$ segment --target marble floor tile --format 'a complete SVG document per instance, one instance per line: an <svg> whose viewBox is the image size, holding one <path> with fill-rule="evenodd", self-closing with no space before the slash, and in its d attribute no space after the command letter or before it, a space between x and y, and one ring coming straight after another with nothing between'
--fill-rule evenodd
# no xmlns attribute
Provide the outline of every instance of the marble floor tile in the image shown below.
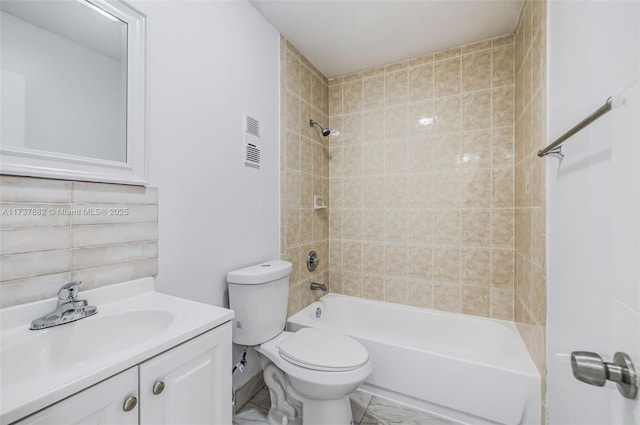
<svg viewBox="0 0 640 425"><path fill-rule="evenodd" d="M360 391L356 391L350 395L350 399L354 422L354 425L458 425L458 423L434 416L426 412ZM270 405L269 389L265 387L259 392L241 409L234 416L234 425L268 425L267 416Z"/></svg>
<svg viewBox="0 0 640 425"><path fill-rule="evenodd" d="M250 401L239 411L234 415L233 420L234 425L259 425L268 424L267 417L268 409L253 403Z"/></svg>
<svg viewBox="0 0 640 425"><path fill-rule="evenodd" d="M397 424L406 425L457 425L456 423L432 415L426 412L412 408L408 406L396 403L386 399L374 396L369 405L360 423L362 425L393 425Z"/></svg>
<svg viewBox="0 0 640 425"><path fill-rule="evenodd" d="M350 400L354 424L359 424L363 417L374 395L357 390L350 395Z"/></svg>

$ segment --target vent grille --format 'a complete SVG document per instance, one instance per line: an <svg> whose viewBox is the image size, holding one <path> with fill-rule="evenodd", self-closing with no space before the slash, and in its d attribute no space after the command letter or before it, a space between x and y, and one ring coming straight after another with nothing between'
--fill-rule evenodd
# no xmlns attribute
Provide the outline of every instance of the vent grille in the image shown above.
<svg viewBox="0 0 640 425"><path fill-rule="evenodd" d="M254 144L248 143L246 146L245 162L249 164L258 165L260 164L260 149L255 146Z"/></svg>
<svg viewBox="0 0 640 425"><path fill-rule="evenodd" d="M243 160L245 165L255 168L259 168L261 163L260 134L260 120L248 114L244 114L244 147L243 152L244 156Z"/></svg>
<svg viewBox="0 0 640 425"><path fill-rule="evenodd" d="M246 117L246 132L256 137L260 137L260 121L248 115Z"/></svg>

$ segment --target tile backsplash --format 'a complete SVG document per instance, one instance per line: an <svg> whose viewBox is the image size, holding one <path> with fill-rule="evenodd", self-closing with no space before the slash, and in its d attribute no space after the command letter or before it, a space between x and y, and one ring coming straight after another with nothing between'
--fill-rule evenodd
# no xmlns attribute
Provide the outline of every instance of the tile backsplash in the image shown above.
<svg viewBox="0 0 640 425"><path fill-rule="evenodd" d="M60 286L68 282L78 280L83 282L81 290L157 274L158 242L158 188L97 183L80 182L11 176L0 176L0 306L5 307L55 296Z"/></svg>
<svg viewBox="0 0 640 425"><path fill-rule="evenodd" d="M514 162L513 158L514 110L514 37L510 34L329 80L329 125L333 131L329 148L329 245L331 290L345 294L449 311L510 320L514 318Z"/></svg>

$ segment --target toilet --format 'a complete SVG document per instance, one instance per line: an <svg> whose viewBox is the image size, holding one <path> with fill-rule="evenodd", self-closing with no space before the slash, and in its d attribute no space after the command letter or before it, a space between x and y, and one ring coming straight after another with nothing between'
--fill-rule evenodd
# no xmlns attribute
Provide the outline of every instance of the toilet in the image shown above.
<svg viewBox="0 0 640 425"><path fill-rule="evenodd" d="M269 425L348 425L353 424L349 396L370 374L373 369L367 351L361 344L346 335L315 328L304 328L296 332L285 331L290 276L293 264L285 261L276 260L229 272L227 276L230 308L235 311L233 326L233 342L240 345L250 346L258 352L265 382L271 394L271 406L268 416Z"/></svg>

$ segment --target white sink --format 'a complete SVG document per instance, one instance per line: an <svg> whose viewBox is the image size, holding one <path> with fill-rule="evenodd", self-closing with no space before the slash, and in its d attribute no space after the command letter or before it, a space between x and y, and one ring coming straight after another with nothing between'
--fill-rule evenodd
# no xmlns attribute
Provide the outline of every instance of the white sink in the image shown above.
<svg viewBox="0 0 640 425"><path fill-rule="evenodd" d="M233 311L165 295L154 291L152 277L92 290L80 292L79 297L98 307L98 314L73 322L42 330L29 330L30 321L51 311L57 303L54 299L21 305L0 310L0 423L10 423L181 343L232 319Z"/></svg>
<svg viewBox="0 0 640 425"><path fill-rule="evenodd" d="M45 375L58 374L72 368L88 364L99 356L111 355L131 345L147 340L166 329L173 319L172 313L164 311L153 310L151 311L138 311L109 315L95 315L78 321L39 331L24 332L24 338L16 338L15 345L3 339L0 360L3 384L5 380L17 382L30 379L36 379Z"/></svg>

